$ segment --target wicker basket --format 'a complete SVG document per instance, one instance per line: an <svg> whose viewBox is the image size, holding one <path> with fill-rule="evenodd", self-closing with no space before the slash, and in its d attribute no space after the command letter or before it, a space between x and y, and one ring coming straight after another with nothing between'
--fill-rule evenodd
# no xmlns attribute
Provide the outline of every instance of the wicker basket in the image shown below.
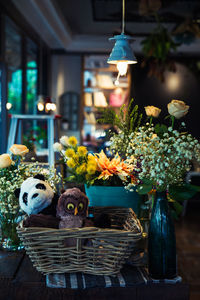
<svg viewBox="0 0 200 300"><path fill-rule="evenodd" d="M37 270L45 274L51 273L82 272L97 275L113 275L118 273L126 260L133 252L142 236L142 228L132 209L128 208L110 207L90 207L89 212L96 216L102 213L106 213L110 215L112 225L111 229L102 229L94 227L77 228L69 229L54 229L33 227L25 228L21 222L17 228L18 234L25 247L26 251ZM72 247L66 247L64 242L66 238L75 238L76 246Z"/></svg>

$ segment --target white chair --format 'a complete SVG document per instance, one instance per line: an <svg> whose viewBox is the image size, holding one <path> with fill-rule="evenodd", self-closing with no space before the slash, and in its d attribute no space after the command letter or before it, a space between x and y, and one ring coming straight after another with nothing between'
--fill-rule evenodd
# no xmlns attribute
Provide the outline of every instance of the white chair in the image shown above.
<svg viewBox="0 0 200 300"><path fill-rule="evenodd" d="M60 116L48 115L11 115L10 129L9 132L7 148L7 152L9 152L10 147L15 143L17 136L20 133L21 123L24 120L33 120L46 121L47 123L47 133L48 151L49 155L48 156L48 162L50 166L53 166L55 161L53 147L55 136L54 124L56 120L60 119ZM57 136L58 134L58 130L57 131ZM18 128L18 133L17 131ZM57 128L58 129L58 125Z"/></svg>

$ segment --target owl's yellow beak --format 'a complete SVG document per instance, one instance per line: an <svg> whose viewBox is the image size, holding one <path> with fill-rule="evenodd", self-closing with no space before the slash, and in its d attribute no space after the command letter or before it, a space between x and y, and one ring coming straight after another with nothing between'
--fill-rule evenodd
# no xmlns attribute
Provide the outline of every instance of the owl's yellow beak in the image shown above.
<svg viewBox="0 0 200 300"><path fill-rule="evenodd" d="M77 215L78 213L78 209L79 208L75 207L74 215Z"/></svg>

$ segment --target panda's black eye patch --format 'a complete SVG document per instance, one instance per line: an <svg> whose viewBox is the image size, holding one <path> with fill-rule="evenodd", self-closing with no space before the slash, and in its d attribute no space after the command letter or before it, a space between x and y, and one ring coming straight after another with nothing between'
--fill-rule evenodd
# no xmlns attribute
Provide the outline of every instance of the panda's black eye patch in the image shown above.
<svg viewBox="0 0 200 300"><path fill-rule="evenodd" d="M46 188L44 184L40 183L39 182L36 186L36 189L46 190Z"/></svg>
<svg viewBox="0 0 200 300"><path fill-rule="evenodd" d="M32 199L37 197L37 196L40 194L37 193L33 194Z"/></svg>
<svg viewBox="0 0 200 300"><path fill-rule="evenodd" d="M25 192L23 195L22 199L23 197L23 200L24 204L27 205L27 201L28 193Z"/></svg>

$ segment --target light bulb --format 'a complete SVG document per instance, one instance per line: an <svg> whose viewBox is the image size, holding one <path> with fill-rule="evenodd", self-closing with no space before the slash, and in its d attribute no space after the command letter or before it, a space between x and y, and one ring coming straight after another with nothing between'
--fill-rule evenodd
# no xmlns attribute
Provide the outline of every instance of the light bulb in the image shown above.
<svg viewBox="0 0 200 300"><path fill-rule="evenodd" d="M56 105L57 104L53 103L51 105L51 110L54 111L56 110Z"/></svg>
<svg viewBox="0 0 200 300"><path fill-rule="evenodd" d="M119 72L120 76L122 76L126 75L128 66L128 63L126 62L118 62L117 64L117 68Z"/></svg>
<svg viewBox="0 0 200 300"><path fill-rule="evenodd" d="M115 83L114 83L117 87L119 84L119 80L115 80Z"/></svg>
<svg viewBox="0 0 200 300"><path fill-rule="evenodd" d="M6 106L7 110L10 110L12 108L12 104L8 102L7 101Z"/></svg>
<svg viewBox="0 0 200 300"><path fill-rule="evenodd" d="M49 111L51 110L51 103L48 102L46 105L46 110Z"/></svg>
<svg viewBox="0 0 200 300"><path fill-rule="evenodd" d="M39 102L37 106L39 111L43 111L44 109L44 104L40 102Z"/></svg>

